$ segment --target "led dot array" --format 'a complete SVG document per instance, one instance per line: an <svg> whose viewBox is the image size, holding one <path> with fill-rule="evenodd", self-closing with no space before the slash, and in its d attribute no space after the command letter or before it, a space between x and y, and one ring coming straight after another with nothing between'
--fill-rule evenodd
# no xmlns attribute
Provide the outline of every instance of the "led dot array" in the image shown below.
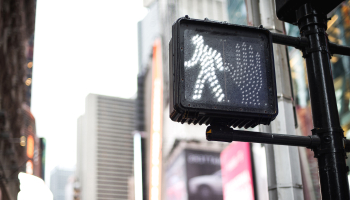
<svg viewBox="0 0 350 200"><path fill-rule="evenodd" d="M242 97L241 102L243 105L252 106L257 106L261 105L259 98L260 92L262 85L261 57L259 53L254 51L253 47L251 45L247 45L245 42L236 44L234 54L236 59L231 63L227 62L223 63L222 55L216 50L204 44L203 36L197 34L197 35L192 38L192 43L194 44L195 48L192 58L184 63L185 68L191 68L199 65L200 69L193 91L193 100L198 100L202 98L203 88L208 85L214 98L219 102L225 101L225 95L221 86L218 80L217 73L224 72L224 73L228 72L233 79L236 86L238 87Z"/></svg>
<svg viewBox="0 0 350 200"><path fill-rule="evenodd" d="M185 68L190 68L198 64L200 65L200 71L195 84L193 98L195 100L201 99L204 86L204 84L208 84L211 91L214 95L214 98L219 102L225 101L224 98L225 96L216 76L216 70L223 72L224 68L221 54L207 45L204 44L203 36L197 35L192 38L192 43L194 44L195 48L193 56L189 61L185 61L184 64Z"/></svg>
<svg viewBox="0 0 350 200"><path fill-rule="evenodd" d="M229 72L233 79L235 84L239 87L242 95L242 99L241 103L244 105L260 105L259 99L259 95L262 85L262 76L260 54L258 53L254 53L253 48L250 44L248 48L248 46L244 41L241 45L237 43L235 47L236 65L234 66L228 63L225 63L225 70L229 71Z"/></svg>

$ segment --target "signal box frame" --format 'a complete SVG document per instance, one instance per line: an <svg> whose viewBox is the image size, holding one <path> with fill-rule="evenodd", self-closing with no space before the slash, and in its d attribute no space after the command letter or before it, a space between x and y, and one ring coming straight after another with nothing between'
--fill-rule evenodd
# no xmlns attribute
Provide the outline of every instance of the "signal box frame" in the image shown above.
<svg viewBox="0 0 350 200"><path fill-rule="evenodd" d="M305 16L298 14L297 10L302 6L307 3L310 4L317 10L318 14L322 15L322 14L326 15L338 6L338 5L345 0L341 0L323 1L317 0L276 0L275 4L276 8L276 14L279 20L290 23L296 25L298 24L299 20L303 17ZM300 15L299 17L297 16Z"/></svg>
<svg viewBox="0 0 350 200"><path fill-rule="evenodd" d="M272 35L270 31L266 29L218 22L206 20L192 19L184 17L179 19L172 25L172 38L169 44L169 63L170 109L170 117L173 121L191 124L204 124L208 125L214 123L222 123L229 126L244 128L254 127L259 124L267 125L276 118L278 111L277 91L275 77L275 70L273 52ZM257 34L256 38L261 37L266 38L265 45L266 43L265 58L266 79L268 91L268 102L271 103L269 109L256 109L244 107L235 107L228 105L214 105L210 108L204 108L200 106L193 105L193 102L188 102L185 97L185 91L184 56L185 30L199 30L208 33L223 35L239 36L239 32L248 33L252 35Z"/></svg>

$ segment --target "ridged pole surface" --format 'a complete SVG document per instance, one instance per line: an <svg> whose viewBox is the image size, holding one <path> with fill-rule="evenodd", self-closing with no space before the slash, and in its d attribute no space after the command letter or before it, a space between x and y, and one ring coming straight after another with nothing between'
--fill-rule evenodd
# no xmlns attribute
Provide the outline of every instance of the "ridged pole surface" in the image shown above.
<svg viewBox="0 0 350 200"><path fill-rule="evenodd" d="M326 33L327 25L327 16L317 11L309 4L304 4L297 12L298 25L300 30L301 35L309 39L310 46L302 51L306 60L310 95L314 127L313 134L317 134L321 140L321 144L319 148L315 149L315 155L318 159L319 172L321 188L322 200L349 200L349 188L347 174L347 169L345 161L344 138L343 132L341 128L337 107L333 81L330 62L329 45L328 37Z"/></svg>

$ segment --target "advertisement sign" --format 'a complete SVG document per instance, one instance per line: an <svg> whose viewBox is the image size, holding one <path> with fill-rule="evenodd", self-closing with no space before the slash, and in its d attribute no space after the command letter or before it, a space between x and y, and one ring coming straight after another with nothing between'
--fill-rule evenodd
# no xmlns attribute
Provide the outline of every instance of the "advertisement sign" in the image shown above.
<svg viewBox="0 0 350 200"><path fill-rule="evenodd" d="M221 163L223 187L223 194L224 200L236 199L245 200L254 200L254 192L253 179L251 157L250 148L249 143L241 142L232 142L221 154Z"/></svg>
<svg viewBox="0 0 350 200"><path fill-rule="evenodd" d="M220 153L216 152L203 151L199 150L185 149L168 165L165 176L166 184L166 199L169 200L218 200L223 199L222 190L221 168L220 163Z"/></svg>
<svg viewBox="0 0 350 200"><path fill-rule="evenodd" d="M186 163L187 181L188 195L190 200L218 200L223 199L221 171L220 160L220 153L195 150L190 150L185 150L186 156Z"/></svg>

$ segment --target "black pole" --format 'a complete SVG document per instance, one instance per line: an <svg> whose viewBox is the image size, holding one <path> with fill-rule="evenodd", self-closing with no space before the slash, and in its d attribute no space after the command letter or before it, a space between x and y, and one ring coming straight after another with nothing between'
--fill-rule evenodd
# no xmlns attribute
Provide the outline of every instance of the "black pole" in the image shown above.
<svg viewBox="0 0 350 200"><path fill-rule="evenodd" d="M330 60L329 44L328 37L326 33L327 25L327 16L313 8L311 4L306 4L298 9L297 14L298 25L302 37L307 37L309 41L309 47L303 48L303 55L306 60L310 95L314 127L313 134L319 136L321 143L320 147L313 149L318 160L319 172L322 197L323 200L349 200L349 189L345 159L346 156L343 141L344 136L340 125L339 116L337 109L335 94L331 69Z"/></svg>
<svg viewBox="0 0 350 200"><path fill-rule="evenodd" d="M315 135L313 136L302 136L281 134L258 132L247 131L235 130L226 126L218 126L212 125L207 127L206 134L206 139L209 141L215 141L230 142L234 141L247 142L259 143L272 144L282 145L297 146L310 148L312 149L320 145L320 141L319 137Z"/></svg>
<svg viewBox="0 0 350 200"><path fill-rule="evenodd" d="M273 43L281 44L289 46L292 46L298 49L301 49L309 45L309 42L307 38L303 37L295 37L282 34L276 33L272 33L271 32L272 36Z"/></svg>
<svg viewBox="0 0 350 200"><path fill-rule="evenodd" d="M329 48L332 54L334 54L345 55L350 56L350 47L336 44L333 43L329 43Z"/></svg>
<svg viewBox="0 0 350 200"><path fill-rule="evenodd" d="M277 33L271 33L272 37L273 43L290 46L292 46L298 49L302 49L309 46L309 40L305 37L295 37ZM350 47L348 46L340 45L333 43L329 42L329 50L331 54L335 54L344 55L350 56Z"/></svg>

